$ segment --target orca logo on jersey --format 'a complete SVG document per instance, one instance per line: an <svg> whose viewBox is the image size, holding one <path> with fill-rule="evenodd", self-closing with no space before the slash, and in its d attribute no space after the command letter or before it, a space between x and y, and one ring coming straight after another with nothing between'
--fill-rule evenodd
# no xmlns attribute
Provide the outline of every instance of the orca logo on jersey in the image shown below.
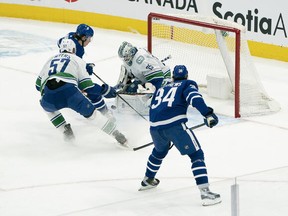
<svg viewBox="0 0 288 216"><path fill-rule="evenodd" d="M136 60L137 64L142 64L143 60L144 62L144 57L143 56L139 56Z"/></svg>

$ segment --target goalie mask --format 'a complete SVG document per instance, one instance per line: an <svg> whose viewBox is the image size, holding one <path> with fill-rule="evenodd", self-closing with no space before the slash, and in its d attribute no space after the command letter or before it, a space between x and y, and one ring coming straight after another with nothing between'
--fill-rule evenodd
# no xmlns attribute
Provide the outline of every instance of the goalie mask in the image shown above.
<svg viewBox="0 0 288 216"><path fill-rule="evenodd" d="M118 50L118 56L130 66L132 65L132 61L134 56L138 50L136 50L138 49L131 44L131 43L124 41L120 46Z"/></svg>
<svg viewBox="0 0 288 216"><path fill-rule="evenodd" d="M75 44L73 40L67 38L63 38L61 41L60 46L59 44L59 49L60 53L66 52L74 54L76 50L76 48Z"/></svg>
<svg viewBox="0 0 288 216"><path fill-rule="evenodd" d="M174 68L173 73L173 77L171 77L175 80L184 80L188 78L188 71L186 67L187 66L181 65L176 65Z"/></svg>

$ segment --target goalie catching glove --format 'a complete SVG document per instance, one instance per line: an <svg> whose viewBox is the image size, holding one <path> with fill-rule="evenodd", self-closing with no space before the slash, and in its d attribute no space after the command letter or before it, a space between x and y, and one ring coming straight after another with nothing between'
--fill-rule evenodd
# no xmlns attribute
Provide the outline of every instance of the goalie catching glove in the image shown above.
<svg viewBox="0 0 288 216"><path fill-rule="evenodd" d="M208 107L209 111L208 112L204 117L205 117L204 119L204 123L205 123L207 127L211 128L217 125L218 123L218 118L214 112L212 108Z"/></svg>
<svg viewBox="0 0 288 216"><path fill-rule="evenodd" d="M104 96L106 98L115 98L117 94L115 88L110 86L106 84L104 84L102 85L102 89L101 93L103 97Z"/></svg>

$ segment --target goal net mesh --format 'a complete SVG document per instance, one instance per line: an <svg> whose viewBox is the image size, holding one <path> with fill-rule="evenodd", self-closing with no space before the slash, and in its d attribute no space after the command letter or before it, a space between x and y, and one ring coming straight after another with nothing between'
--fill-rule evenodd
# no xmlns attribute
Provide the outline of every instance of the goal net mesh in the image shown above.
<svg viewBox="0 0 288 216"><path fill-rule="evenodd" d="M237 23L213 17L194 15L164 15L164 17L150 14L150 21L148 33L148 47L149 51L160 59L163 59L170 54L172 59L166 60L172 71L175 65L182 64L188 68L189 74L189 79L195 80L200 86L200 91L208 94L216 103L225 103L225 101L231 101L226 105L230 104L232 112L222 114L233 115L236 117L258 115L279 111L280 107L265 91L253 62L245 36L245 28ZM236 29L240 30L240 44L235 42L236 36L235 32L229 30ZM235 66L238 60L241 68L238 72ZM240 51L239 59L235 57L237 49ZM235 88L239 88L239 96L235 95ZM187 20L191 20L196 21L196 24L187 23ZM216 85L217 83L215 78L220 78L220 84ZM238 82L234 82L237 77L237 73L240 78ZM175 16L177 20L168 19ZM209 95L209 88L208 84L211 86ZM221 93L215 95L218 90ZM209 77L212 77L210 84ZM219 89L224 89L222 93Z"/></svg>

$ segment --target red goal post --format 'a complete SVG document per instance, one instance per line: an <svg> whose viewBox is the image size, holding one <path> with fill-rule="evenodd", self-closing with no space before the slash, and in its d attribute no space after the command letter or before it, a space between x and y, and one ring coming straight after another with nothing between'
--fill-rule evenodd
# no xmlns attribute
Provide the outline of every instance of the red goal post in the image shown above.
<svg viewBox="0 0 288 216"><path fill-rule="evenodd" d="M261 114L277 110L274 105L271 106L272 99L268 97L257 75L257 72L253 66L249 50L246 39L241 37L245 32L245 28L237 23L213 17L194 15L172 15L153 13L148 14L148 42L147 46L148 50L156 56L162 58L170 54L174 62L172 65L168 63L171 67L177 64L184 64L188 67L190 77L192 70L192 79L202 86L207 87L207 76L217 70L215 66L221 62L221 68L218 73L226 76L230 83L234 110L234 117L248 116ZM211 61L212 65L209 69L208 65ZM203 61L202 65L196 66ZM189 59L185 62L185 58ZM214 66L212 62L215 61Z"/></svg>

